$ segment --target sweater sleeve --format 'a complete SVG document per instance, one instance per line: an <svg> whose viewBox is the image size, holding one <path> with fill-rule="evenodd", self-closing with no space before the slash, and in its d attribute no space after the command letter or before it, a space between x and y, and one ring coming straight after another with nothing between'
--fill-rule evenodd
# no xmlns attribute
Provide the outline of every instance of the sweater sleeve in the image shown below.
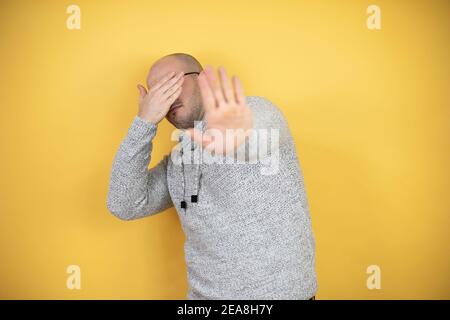
<svg viewBox="0 0 450 320"><path fill-rule="evenodd" d="M110 212L117 217L123 220L132 220L155 214L173 206L168 189L166 172L168 159L168 154L153 168L149 170L148 166L151 160L152 141L156 134L157 129L156 125L136 116L133 121L124 140L122 142L116 154L112 165L107 202L107 206Z"/></svg>

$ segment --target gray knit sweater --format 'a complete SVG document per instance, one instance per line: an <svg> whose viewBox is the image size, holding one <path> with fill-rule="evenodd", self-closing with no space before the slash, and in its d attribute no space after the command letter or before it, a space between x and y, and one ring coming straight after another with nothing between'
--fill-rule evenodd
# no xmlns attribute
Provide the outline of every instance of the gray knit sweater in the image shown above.
<svg viewBox="0 0 450 320"><path fill-rule="evenodd" d="M251 143L259 139L253 134L238 150L244 150L246 162L228 161L231 156L215 156L202 149L181 130L179 144L152 169L148 170L152 149L152 141L157 131L157 126L136 116L119 148L113 163L107 200L107 206L111 213L124 221L154 215L174 205L186 237L184 249L189 287L186 299L308 299L315 295L318 287L315 269L315 243L302 172L287 122L279 109L267 98L247 95L246 100L253 113L254 133L260 129L268 129L267 139L261 139L266 144L268 152L262 154L261 159L251 157ZM196 123L197 128L204 132L206 121ZM209 154L209 161L202 160ZM279 133L272 137L271 132Z"/></svg>

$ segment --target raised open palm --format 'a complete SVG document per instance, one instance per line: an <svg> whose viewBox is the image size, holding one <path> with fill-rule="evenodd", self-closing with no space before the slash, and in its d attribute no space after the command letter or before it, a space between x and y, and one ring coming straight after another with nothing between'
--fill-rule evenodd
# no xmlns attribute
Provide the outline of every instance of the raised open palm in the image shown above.
<svg viewBox="0 0 450 320"><path fill-rule="evenodd" d="M211 66L206 66L198 77L199 85L202 97L206 123L207 125L203 134L194 128L187 130L191 138L207 150L214 150L216 154L222 154L234 150L244 142L246 136L250 135L253 125L253 118L251 109L247 106L245 96L239 78L234 75L230 81L223 67L219 67L220 82Z"/></svg>

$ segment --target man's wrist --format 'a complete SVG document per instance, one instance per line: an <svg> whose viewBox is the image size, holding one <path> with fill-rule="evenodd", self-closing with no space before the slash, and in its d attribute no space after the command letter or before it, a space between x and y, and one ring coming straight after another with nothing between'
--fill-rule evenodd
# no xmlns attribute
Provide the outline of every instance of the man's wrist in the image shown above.
<svg viewBox="0 0 450 320"><path fill-rule="evenodd" d="M149 135L153 137L156 134L157 126L156 124L149 122L145 119L141 117L138 115L136 115L130 128L131 135L136 138L141 139L141 138L149 136Z"/></svg>
<svg viewBox="0 0 450 320"><path fill-rule="evenodd" d="M148 118L148 117L143 116L139 114L138 113L136 117L143 121L144 121L149 124L156 126L157 126L158 122Z"/></svg>

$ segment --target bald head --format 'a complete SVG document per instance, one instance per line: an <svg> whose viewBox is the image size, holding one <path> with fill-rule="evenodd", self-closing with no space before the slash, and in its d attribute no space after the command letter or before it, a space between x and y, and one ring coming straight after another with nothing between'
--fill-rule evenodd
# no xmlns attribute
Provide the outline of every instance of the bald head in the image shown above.
<svg viewBox="0 0 450 320"><path fill-rule="evenodd" d="M186 53L172 53L161 58L154 62L149 71L147 79L147 84L150 88L164 73L168 73L172 71L179 72L179 71L190 72L201 72L203 68L199 61L191 55Z"/></svg>
<svg viewBox="0 0 450 320"><path fill-rule="evenodd" d="M174 53L165 56L158 60L158 61L162 61L162 60L171 58L176 59L180 61L188 68L192 71L201 72L203 69L200 63L196 58L189 54L183 53Z"/></svg>
<svg viewBox="0 0 450 320"><path fill-rule="evenodd" d="M182 85L182 90L179 96L173 104L182 106L170 112L166 115L166 119L176 127L185 129L193 127L196 120L201 120L204 115L200 90L198 84L197 74L186 74ZM196 72L200 73L204 68L196 58L189 54L183 53L174 53L162 57L153 63L149 71L147 78L147 86L149 89L154 85L162 78L170 72L182 72L187 73Z"/></svg>

